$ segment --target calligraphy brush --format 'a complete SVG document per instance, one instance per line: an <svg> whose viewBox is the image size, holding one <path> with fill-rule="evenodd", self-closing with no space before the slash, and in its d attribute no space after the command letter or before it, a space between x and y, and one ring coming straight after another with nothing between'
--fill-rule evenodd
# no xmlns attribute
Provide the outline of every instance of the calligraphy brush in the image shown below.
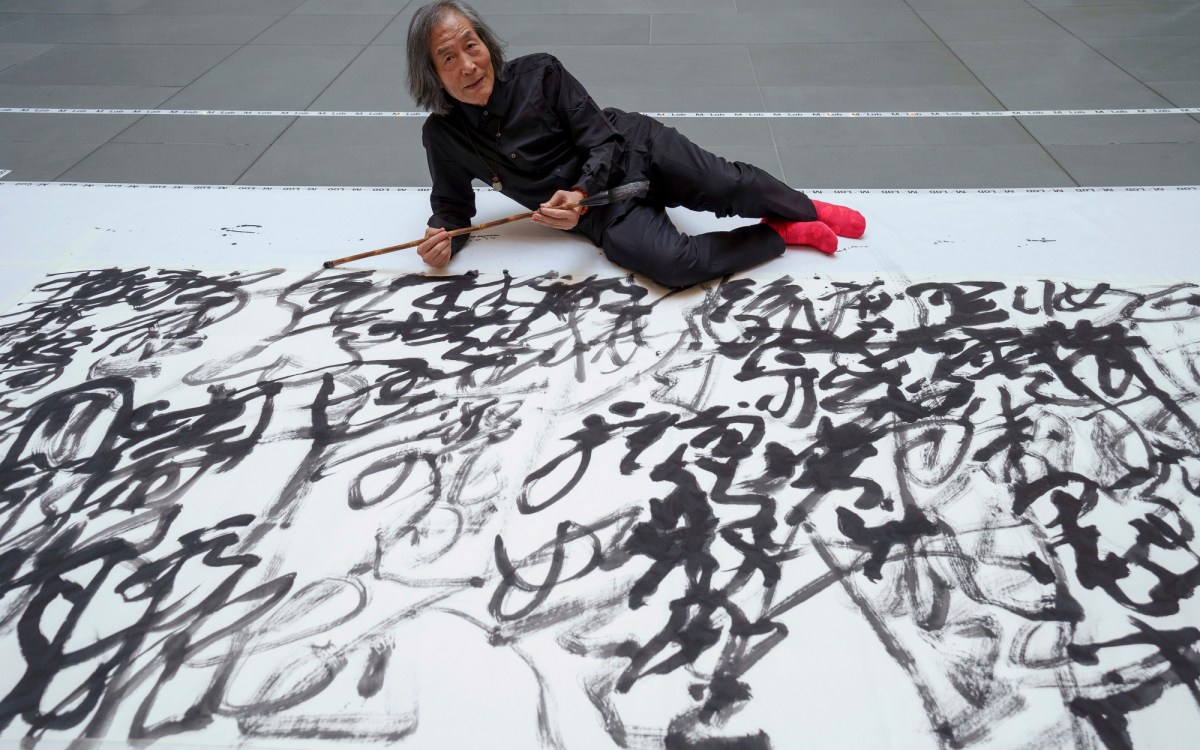
<svg viewBox="0 0 1200 750"><path fill-rule="evenodd" d="M609 190L601 192L577 202L564 204L554 208L567 209L600 206L634 198L645 194L649 188L649 181L639 181L625 184ZM413 247L423 243L426 237L405 243L349 256L335 260L327 261L323 264L323 268L330 269L349 262ZM528 211L508 217L448 232L449 237L453 237L513 222L531 217L536 211Z"/></svg>

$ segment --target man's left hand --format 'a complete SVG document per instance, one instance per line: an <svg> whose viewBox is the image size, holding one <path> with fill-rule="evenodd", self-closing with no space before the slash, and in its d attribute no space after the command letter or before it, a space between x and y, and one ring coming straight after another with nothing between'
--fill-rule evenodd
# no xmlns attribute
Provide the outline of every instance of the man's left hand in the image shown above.
<svg viewBox="0 0 1200 750"><path fill-rule="evenodd" d="M578 207L565 209L557 207L581 201L587 196L580 191L567 191L559 190L547 202L542 204L539 209L530 219L536 223L562 230L568 230L573 228L577 225L583 209Z"/></svg>

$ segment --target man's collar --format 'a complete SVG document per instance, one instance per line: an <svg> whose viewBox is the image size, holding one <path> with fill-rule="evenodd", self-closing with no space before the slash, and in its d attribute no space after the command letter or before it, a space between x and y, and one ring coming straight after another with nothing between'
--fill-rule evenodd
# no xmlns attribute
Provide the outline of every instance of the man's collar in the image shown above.
<svg viewBox="0 0 1200 750"><path fill-rule="evenodd" d="M507 114L508 106L508 98L506 95L506 82L499 77L500 71L494 71L496 73L493 84L493 89L485 109L495 117L502 118Z"/></svg>
<svg viewBox="0 0 1200 750"><path fill-rule="evenodd" d="M487 113L489 117L502 121L508 110L508 103L507 98L504 94L505 82L496 76L493 85L493 89L486 106L473 105L454 100L454 104L464 115L472 127L479 127L483 114Z"/></svg>

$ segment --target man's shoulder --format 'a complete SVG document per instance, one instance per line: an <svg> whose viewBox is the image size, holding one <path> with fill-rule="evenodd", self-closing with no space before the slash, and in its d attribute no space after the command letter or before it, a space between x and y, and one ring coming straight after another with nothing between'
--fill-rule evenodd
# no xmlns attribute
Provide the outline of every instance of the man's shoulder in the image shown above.
<svg viewBox="0 0 1200 750"><path fill-rule="evenodd" d="M536 73L552 67L561 67L560 61L550 53L538 52L512 59L506 64L506 71L510 77Z"/></svg>
<svg viewBox="0 0 1200 750"><path fill-rule="evenodd" d="M455 126L455 119L453 109L450 113L442 114L430 113L425 119L422 128L423 139L428 146L430 138L445 139Z"/></svg>

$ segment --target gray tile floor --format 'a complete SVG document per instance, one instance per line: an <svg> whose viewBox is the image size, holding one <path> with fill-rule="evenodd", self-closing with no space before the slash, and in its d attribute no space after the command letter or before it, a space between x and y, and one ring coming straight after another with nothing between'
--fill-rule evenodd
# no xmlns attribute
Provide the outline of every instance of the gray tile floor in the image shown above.
<svg viewBox="0 0 1200 750"><path fill-rule="evenodd" d="M557 55L602 105L651 112L949 111L1200 107L1200 3L1177 0L476 0L516 55L544 49ZM404 40L413 0L0 0L0 108L206 108L244 110L406 111L416 109L404 88ZM1148 115L908 119L670 119L670 123L718 154L759 164L799 188L995 187L1200 184L1200 115ZM279 185L428 185L418 119L0 113L0 170L11 170L4 180L38 180Z"/></svg>

